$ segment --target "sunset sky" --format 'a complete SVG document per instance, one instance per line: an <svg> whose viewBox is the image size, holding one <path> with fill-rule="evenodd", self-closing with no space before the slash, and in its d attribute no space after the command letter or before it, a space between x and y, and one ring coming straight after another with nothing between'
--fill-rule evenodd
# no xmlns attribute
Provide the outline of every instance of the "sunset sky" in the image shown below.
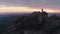
<svg viewBox="0 0 60 34"><path fill-rule="evenodd" d="M0 13L13 12L27 12L40 11L43 7L44 10L50 13L60 13L60 0L0 0Z"/></svg>

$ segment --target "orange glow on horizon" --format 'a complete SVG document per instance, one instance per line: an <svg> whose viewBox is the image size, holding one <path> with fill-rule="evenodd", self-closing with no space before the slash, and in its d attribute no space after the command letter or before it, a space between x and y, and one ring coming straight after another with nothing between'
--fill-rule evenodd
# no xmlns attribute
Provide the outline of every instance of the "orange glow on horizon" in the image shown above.
<svg viewBox="0 0 60 34"><path fill-rule="evenodd" d="M30 12L37 11L42 11L40 9L36 9L27 7L0 7L0 12L23 12L21 11L25 12L29 12L28 11ZM60 11L60 10L53 10L49 9L45 9L43 10L49 13L55 13L56 11Z"/></svg>
<svg viewBox="0 0 60 34"><path fill-rule="evenodd" d="M51 9L45 9L44 11L48 12L49 13L60 13L59 11L60 11L60 10L55 10Z"/></svg>
<svg viewBox="0 0 60 34"><path fill-rule="evenodd" d="M38 11L40 9L35 9L27 7L0 7L0 11L3 12L19 12L24 11L22 12L32 11L30 12L34 11Z"/></svg>

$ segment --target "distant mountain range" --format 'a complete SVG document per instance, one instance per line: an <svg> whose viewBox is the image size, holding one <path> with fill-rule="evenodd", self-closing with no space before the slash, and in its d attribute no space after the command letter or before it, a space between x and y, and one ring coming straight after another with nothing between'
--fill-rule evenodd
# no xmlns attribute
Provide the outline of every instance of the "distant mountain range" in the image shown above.
<svg viewBox="0 0 60 34"><path fill-rule="evenodd" d="M48 16L57 15L55 16L60 16L60 13L49 13Z"/></svg>

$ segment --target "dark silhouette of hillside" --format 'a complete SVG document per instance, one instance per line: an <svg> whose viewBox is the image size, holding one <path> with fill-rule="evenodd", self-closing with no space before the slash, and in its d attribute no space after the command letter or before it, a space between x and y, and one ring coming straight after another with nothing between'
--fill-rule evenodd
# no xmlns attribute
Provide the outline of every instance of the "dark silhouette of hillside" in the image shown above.
<svg viewBox="0 0 60 34"><path fill-rule="evenodd" d="M14 24L18 17L19 17L19 18L23 16L27 16L29 14L3 14L1 15L0 13L0 34L2 34L2 32L3 32L9 27L13 24Z"/></svg>
<svg viewBox="0 0 60 34"><path fill-rule="evenodd" d="M33 33L40 34L60 34L60 17L56 16L57 15L53 15L49 17L48 18L48 13L46 13L45 10L44 12L42 8L42 12L34 12L28 15L29 16L24 16L17 18L15 22L13 23L16 23L10 26L12 27L7 28L7 30L2 34L29 34L27 33L31 34L35 34Z"/></svg>

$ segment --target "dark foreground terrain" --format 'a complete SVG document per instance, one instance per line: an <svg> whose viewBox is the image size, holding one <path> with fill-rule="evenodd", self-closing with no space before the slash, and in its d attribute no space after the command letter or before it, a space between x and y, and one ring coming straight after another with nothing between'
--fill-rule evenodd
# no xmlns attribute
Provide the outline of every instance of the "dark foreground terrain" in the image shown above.
<svg viewBox="0 0 60 34"><path fill-rule="evenodd" d="M48 20L47 21L49 22L46 24L46 23L44 23L45 25L44 26L41 26L41 24L42 22L39 22L40 24L38 25L38 17L37 17L39 15L41 16L40 14L37 14L37 13L32 13L31 15L30 14L3 14L3 15L2 14L0 15L0 34L2 34L2 33L7 32L7 28L9 32L9 29L11 29L12 31L14 30L13 28L14 28L14 26L16 27L14 24L18 24L18 23L21 23L21 19L23 23L26 24L27 23L28 25L23 27L26 28L25 30L23 30L21 32L24 31L26 33L26 32L30 32L32 34L31 32L35 32L35 34L38 32L45 32L46 33L46 32L52 34L52 32L56 34L57 31L57 33L60 32L59 24L60 25L60 16L59 16L60 14L59 13L55 13L54 15L50 13L48 14ZM18 33L20 32L20 28L17 30ZM26 22L24 22L23 20L26 19ZM29 15L29 18L28 18L28 15ZM39 20L42 18L39 18ZM21 25L21 28L23 25ZM32 27L32 25L35 25ZM36 17L35 19L34 17ZM12 26L13 24L14 26ZM9 28L10 26L11 28ZM38 30L36 30L38 28ZM8 32L7 34L9 34ZM30 17L33 16L33 17ZM33 23L33 24L30 24ZM44 17L46 17L44 16ZM27 28L27 27L29 27ZM42 27L44 27L42 28ZM34 28L36 28L34 29ZM43 29L43 28L45 28ZM33 18L33 19L32 18ZM46 20L46 19L45 19ZM19 25L20 26L20 25ZM37 26L38 25L38 26ZM11 26L12 26L12 27ZM13 27L13 28L12 27ZM33 28L34 27L34 28ZM11 28L12 28L12 29ZM29 28L30 28L30 29ZM33 28L33 29L32 28ZM27 29L27 30L26 30ZM11 32L10 32L11 33Z"/></svg>
<svg viewBox="0 0 60 34"><path fill-rule="evenodd" d="M53 15L49 17L48 18L48 13L44 12L34 12L26 16L22 16L16 19L15 20L14 22L10 27L6 28L4 32L2 33L5 34L60 34L60 17L56 16L57 15Z"/></svg>
<svg viewBox="0 0 60 34"><path fill-rule="evenodd" d="M29 14L0 14L0 34L1 34L9 27L13 24L15 23L16 19L22 17L20 16L25 16Z"/></svg>

